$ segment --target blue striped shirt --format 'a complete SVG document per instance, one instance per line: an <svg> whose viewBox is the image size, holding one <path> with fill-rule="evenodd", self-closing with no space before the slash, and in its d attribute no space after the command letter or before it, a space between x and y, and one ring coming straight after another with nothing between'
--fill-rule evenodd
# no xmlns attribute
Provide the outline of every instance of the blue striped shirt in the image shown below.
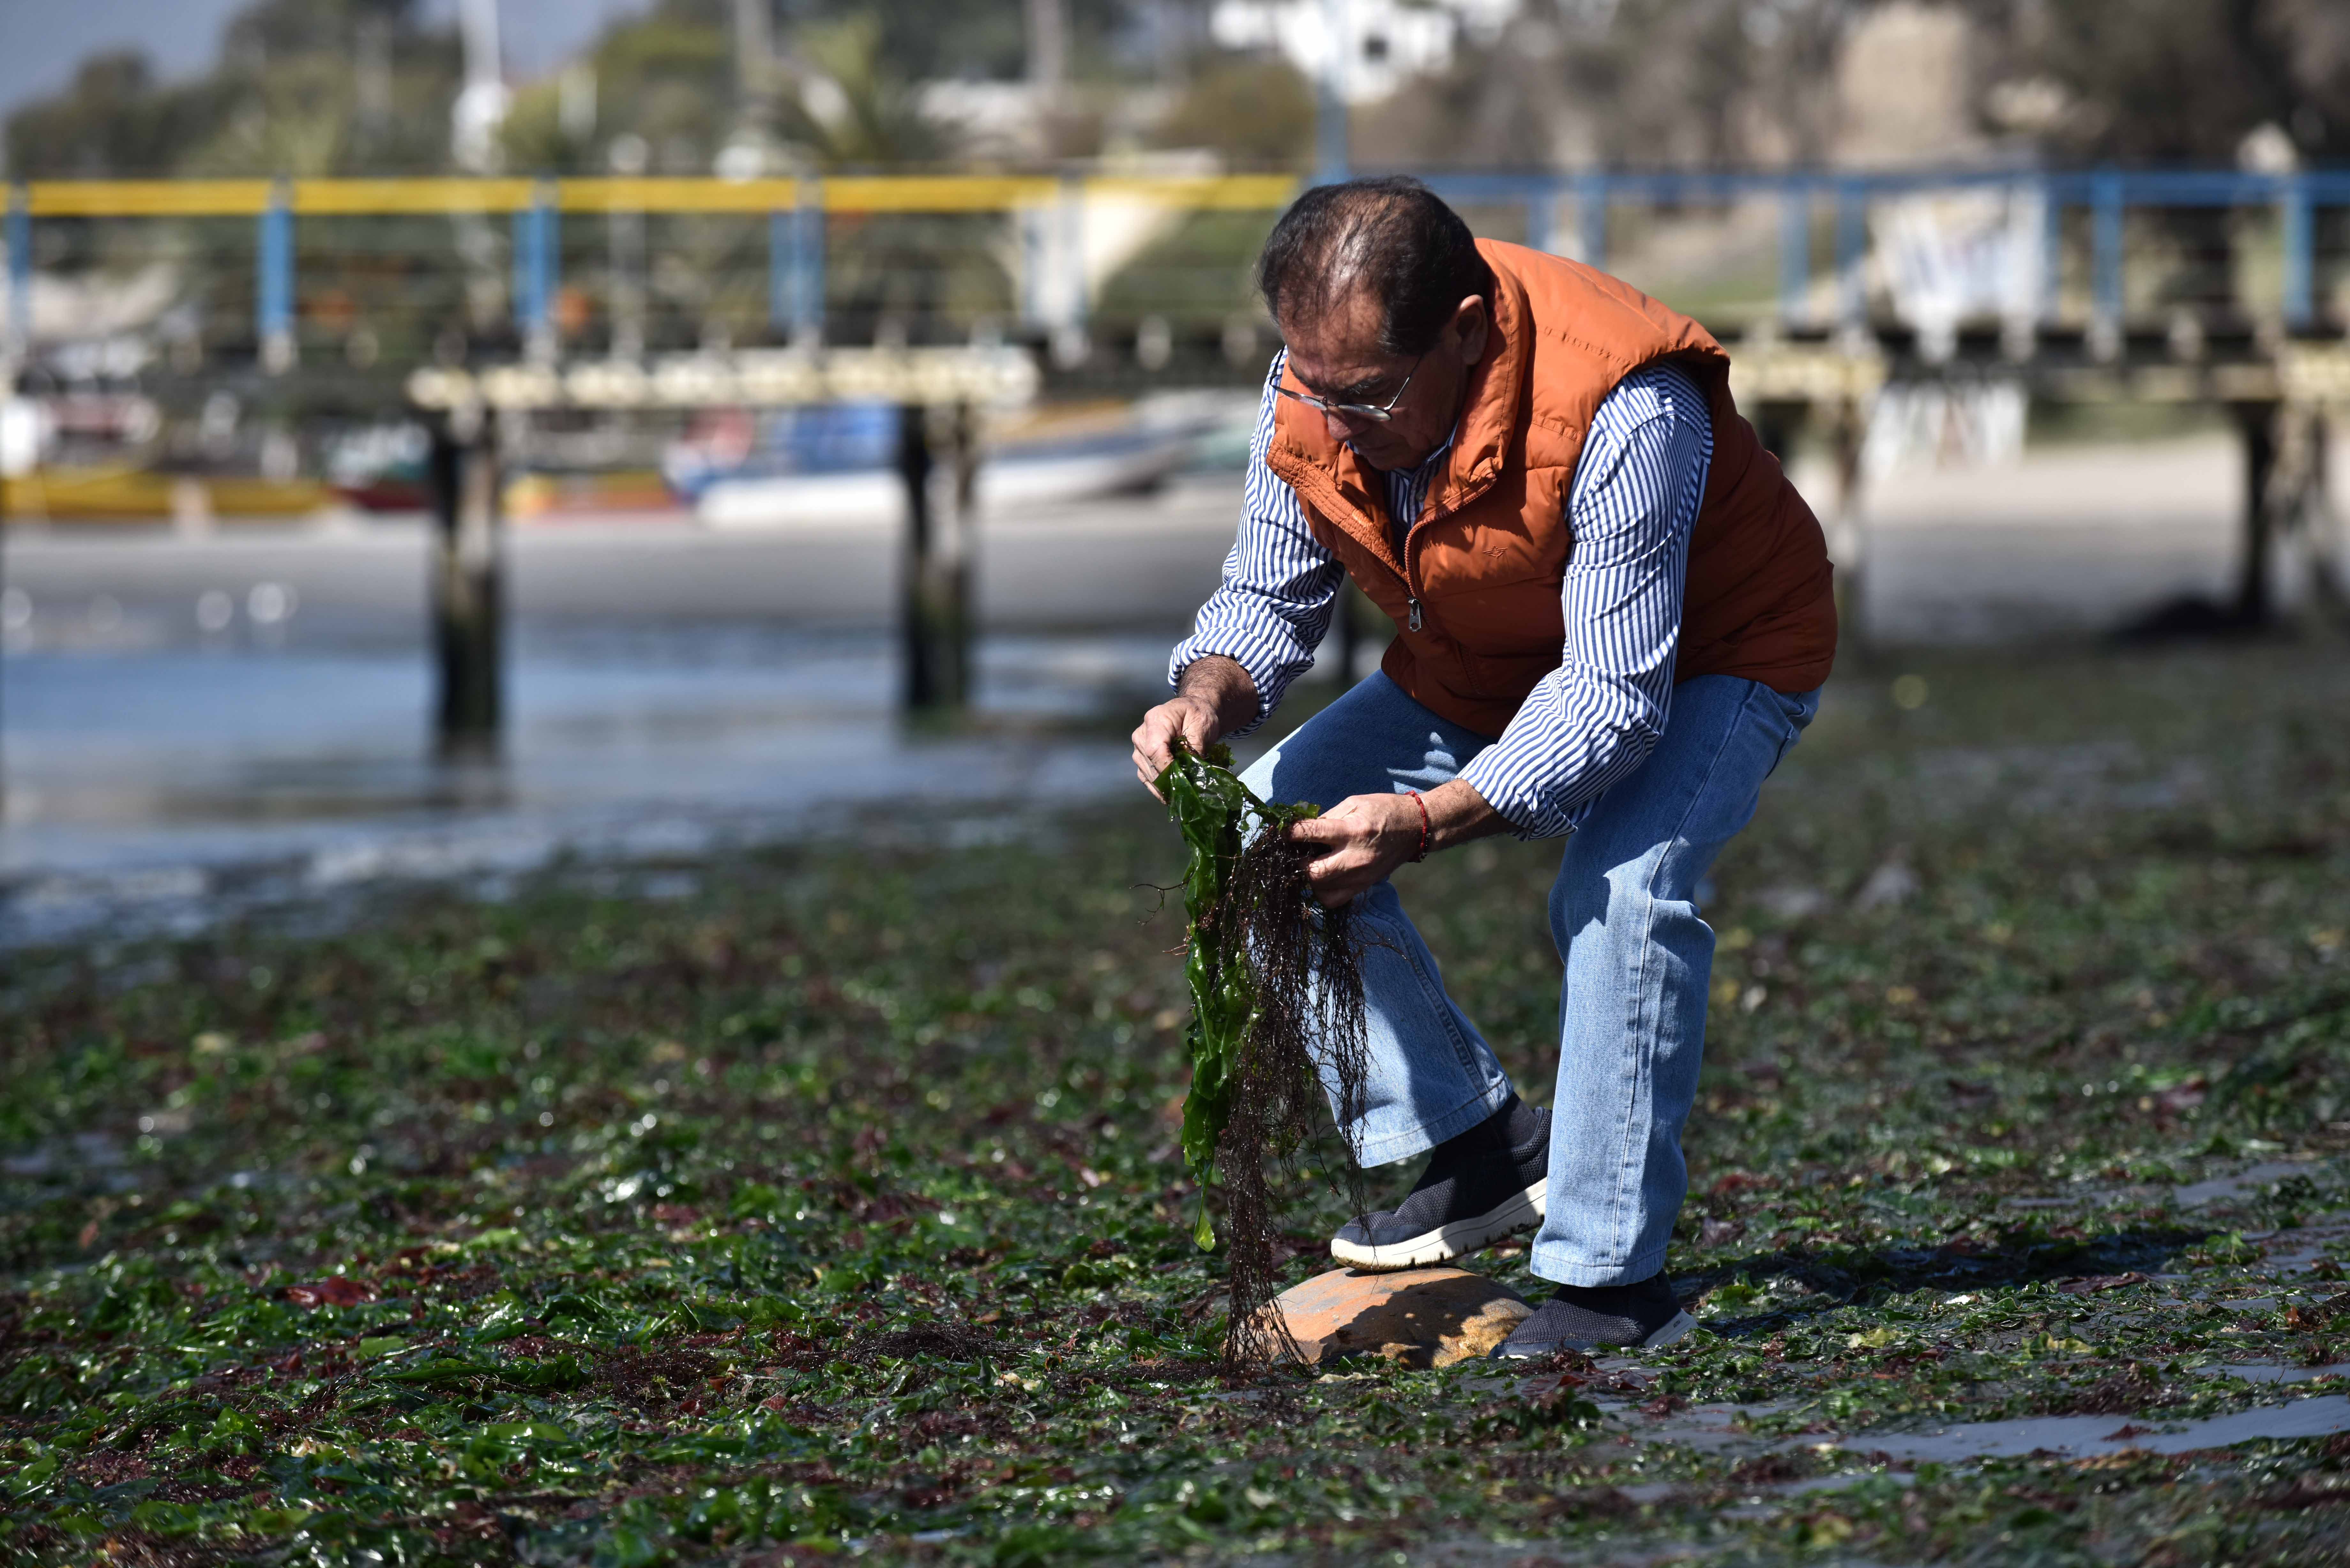
<svg viewBox="0 0 2350 1568"><path fill-rule="evenodd" d="M1573 542L1561 587L1565 632L1560 667L1542 677L1496 742L1478 753L1460 774L1526 839L1567 834L1604 791L1639 768L1663 733L1670 708L1688 546L1713 452L1711 409L1696 384L1679 368L1658 364L1628 375L1598 407L1574 476L1567 505ZM1345 567L1312 535L1295 493L1265 464L1284 356L1274 356L1250 451L1242 521L1220 585L1170 660L1170 685L1191 661L1211 654L1231 658L1249 673L1259 694L1261 724L1293 680L1306 670L1329 627ZM1413 524L1445 452L1441 448L1418 468L1387 474L1390 516L1400 535Z"/></svg>

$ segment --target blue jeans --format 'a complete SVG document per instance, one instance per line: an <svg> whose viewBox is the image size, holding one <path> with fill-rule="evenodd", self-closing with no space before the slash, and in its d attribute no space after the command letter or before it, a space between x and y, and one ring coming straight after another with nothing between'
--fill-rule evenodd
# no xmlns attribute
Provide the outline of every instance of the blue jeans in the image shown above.
<svg viewBox="0 0 2350 1568"><path fill-rule="evenodd" d="M1606 792L1567 840L1550 900L1550 925L1564 965L1546 1219L1532 1248L1532 1271L1554 1282L1589 1286L1638 1282L1659 1271L1688 1181L1679 1141L1697 1090L1714 939L1691 897L1720 849L1752 818L1762 784L1817 711L1818 691L1790 697L1742 678L1701 675L1676 686L1666 732L1640 769ZM1482 1036L1446 992L1435 961L1387 881L1362 894L1355 908L1369 1020L1369 1076L1365 1113L1352 1132L1363 1164L1376 1166L1410 1158L1480 1123L1505 1103L1513 1085ZM1491 741L1445 721L1376 673L1299 728L1245 772L1245 782L1265 799L1333 806L1351 794L1432 789L1451 780Z"/></svg>

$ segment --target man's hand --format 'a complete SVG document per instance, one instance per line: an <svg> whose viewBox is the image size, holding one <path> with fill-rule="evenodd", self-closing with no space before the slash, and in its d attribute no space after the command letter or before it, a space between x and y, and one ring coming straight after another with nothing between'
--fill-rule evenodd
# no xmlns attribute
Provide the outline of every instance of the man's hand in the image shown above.
<svg viewBox="0 0 2350 1568"><path fill-rule="evenodd" d="M1353 795L1321 815L1294 824L1288 832L1291 839L1319 851L1305 867L1315 897L1326 908L1344 905L1385 879L1421 850L1423 834L1422 806L1426 806L1426 848L1430 852L1509 830L1512 826L1465 781L1455 780L1419 797L1391 793Z"/></svg>
<svg viewBox="0 0 2350 1568"><path fill-rule="evenodd" d="M1308 845L1318 852L1306 867L1315 896L1326 908L1342 906L1384 879L1416 854L1423 833L1419 805L1408 795L1389 794L1352 795L1325 815L1294 824L1288 832L1292 840Z"/></svg>
<svg viewBox="0 0 2350 1568"><path fill-rule="evenodd" d="M1148 711L1132 736L1133 758L1139 778L1155 795L1159 794L1156 782L1171 761L1171 742L1179 736L1193 753L1202 752L1219 737L1222 730L1214 707L1202 697L1180 695Z"/></svg>
<svg viewBox="0 0 2350 1568"><path fill-rule="evenodd" d="M1211 654L1193 661L1182 670L1175 697L1149 710L1132 737L1133 759L1139 780L1157 795L1156 781L1171 761L1170 742L1179 736L1194 752L1202 752L1223 735L1246 725L1256 717L1260 700L1253 679L1236 660Z"/></svg>

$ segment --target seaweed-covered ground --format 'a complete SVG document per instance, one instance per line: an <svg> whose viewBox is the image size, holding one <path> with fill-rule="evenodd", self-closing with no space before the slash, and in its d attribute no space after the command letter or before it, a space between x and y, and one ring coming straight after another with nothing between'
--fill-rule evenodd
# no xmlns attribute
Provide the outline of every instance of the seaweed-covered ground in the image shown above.
<svg viewBox="0 0 2350 1568"><path fill-rule="evenodd" d="M182 942L5 955L0 1152L0 1553L21 1563L782 1562L827 1555L1014 1565L1088 1558L1391 1562L2341 1563L2350 1552L2350 1442L2338 1369L2350 1341L2350 659L2319 640L2211 651L1935 661L1849 674L1718 871L1716 1008L1673 1279L1709 1330L1669 1350L1514 1373L1360 1364L1231 1387L1216 1379L1220 1259L1198 1252L1173 1134L1182 1093L1175 835L1148 803L993 846L800 849L646 870L571 867L495 903L416 891L340 925L293 915ZM1408 870L1409 892L1453 981L1530 1090L1546 1090L1556 968L1541 920L1551 848L1489 842ZM1338 1202L1307 1172L1295 1184L1292 1278L1315 1272ZM1512 1249L1479 1264L1536 1291Z"/></svg>

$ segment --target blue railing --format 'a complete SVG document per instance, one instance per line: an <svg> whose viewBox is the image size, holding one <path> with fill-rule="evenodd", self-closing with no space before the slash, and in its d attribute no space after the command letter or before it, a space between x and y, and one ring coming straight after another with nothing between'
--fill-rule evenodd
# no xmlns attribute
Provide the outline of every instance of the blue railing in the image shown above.
<svg viewBox="0 0 2350 1568"><path fill-rule="evenodd" d="M1614 204L1690 205L1774 197L1782 202L1777 296L1783 315L1801 317L1811 290L1813 213L1822 201L1833 202L1839 317L1858 320L1865 306L1857 276L1867 248L1866 213L1871 201L1960 190L2000 189L2032 192L2043 202L2047 226L2045 298L2054 299L2063 212L2085 207L2091 214L2090 274L2095 311L2101 319L2117 323L2123 313L2124 213L2130 208L2270 207L2281 215L2283 270L2281 313L2288 328L2303 331L2315 325L2315 208L2350 205L2350 169L2271 174L2228 171L2043 171L1939 169L1899 171L1589 171L1558 174L1431 174L1429 182L1450 201L1489 205L1523 204L1530 244L1554 249L1559 207L1571 202L1576 213L1576 255L1598 266L1607 265L1608 209Z"/></svg>
<svg viewBox="0 0 2350 1568"><path fill-rule="evenodd" d="M515 326L525 343L545 338L558 291L563 214L580 212L756 213L767 219L766 309L774 330L798 339L822 335L828 213L1018 213L1032 253L1079 264L1066 230L1089 188L1140 189L1173 204L1271 211L1289 201L1298 183L1280 175L1158 180L1070 174L1063 176L913 176L761 181L740 186L715 180L35 182L7 192L5 231L9 260L7 325L20 337L28 327L34 225L57 218L250 215L257 220L256 331L265 358L293 341L296 316L295 223L315 216L440 211L510 213ZM1610 213L1627 205L1686 206L1770 200L1780 202L1775 308L1784 320L1812 324L1815 226L1824 208L1832 210L1833 323L1865 324L1869 203L1891 198L1972 190L2006 190L2034 196L2044 217L2040 306L2044 318L2057 300L2066 213L2087 212L2089 303L2095 324L2116 328L2124 316L2126 213L2133 209L2265 208L2277 213L2282 265L2278 313L2289 331L2317 328L2317 210L2350 205L2350 169L2270 174L2229 171L1937 169L1912 171L1435 172L1427 178L1445 197L1465 206L1522 208L1527 242L1547 251L1569 235L1574 254L1607 265ZM1057 293L1078 316L1087 310L1082 279Z"/></svg>

